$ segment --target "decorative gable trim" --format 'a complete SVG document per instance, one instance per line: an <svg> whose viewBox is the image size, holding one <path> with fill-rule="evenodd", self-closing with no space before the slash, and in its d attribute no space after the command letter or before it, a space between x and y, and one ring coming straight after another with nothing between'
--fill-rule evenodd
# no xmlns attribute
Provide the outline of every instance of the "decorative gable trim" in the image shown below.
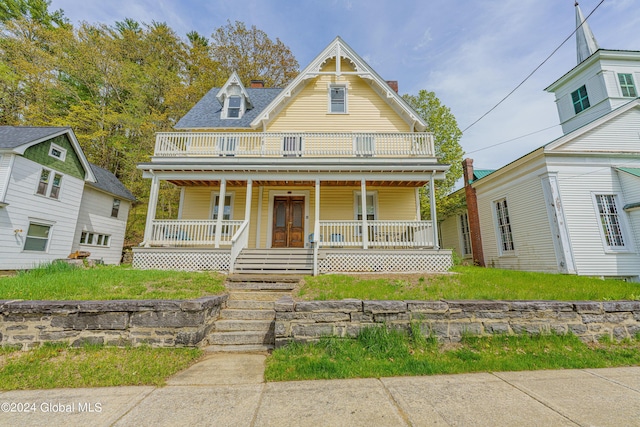
<svg viewBox="0 0 640 427"><path fill-rule="evenodd" d="M221 89L217 93L216 98L222 106L221 115L221 119L241 118L245 111L252 108L251 102L248 93L244 87L237 72L234 71ZM233 106L233 108L239 108L239 113L237 117L229 114L230 104L230 99L235 96L240 96L240 106Z"/></svg>
<svg viewBox="0 0 640 427"><path fill-rule="evenodd" d="M366 81L382 99L414 129L418 131L426 130L427 124L404 100L401 96L397 93L349 46L338 36L294 79L282 91L251 123L251 127L255 129L269 122L312 80L321 75L356 75ZM325 64L332 59L336 59L336 71L322 71ZM342 71L341 64L343 59L349 61L355 71Z"/></svg>

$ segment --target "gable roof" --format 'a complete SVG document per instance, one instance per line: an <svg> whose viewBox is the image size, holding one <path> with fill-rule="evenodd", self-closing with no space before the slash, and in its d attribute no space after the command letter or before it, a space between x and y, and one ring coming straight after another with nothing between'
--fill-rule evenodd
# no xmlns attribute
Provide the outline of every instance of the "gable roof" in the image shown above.
<svg viewBox="0 0 640 427"><path fill-rule="evenodd" d="M348 45L338 36L308 65L308 66L281 91L251 123L252 128L258 128L261 123L270 121L293 98L298 94L308 81L322 74L322 66L329 60L335 58L343 58L349 60L356 70L355 72L341 72L340 67L340 61L336 60L336 75L347 74L354 74L366 80L378 95L383 99L402 117L419 131L425 131L428 125L399 94L394 90Z"/></svg>
<svg viewBox="0 0 640 427"><path fill-rule="evenodd" d="M90 164L92 170L96 178L96 183L89 183L90 186L127 200L132 201L136 201L135 197L122 183L114 174L109 171L94 164Z"/></svg>
<svg viewBox="0 0 640 427"><path fill-rule="evenodd" d="M192 129L215 128L251 128L251 123L282 90L279 88L247 88L245 89L253 107L245 111L241 118L237 119L221 119L221 113L223 106L216 97L222 88L212 88L201 100L178 121L174 128L184 130Z"/></svg>
<svg viewBox="0 0 640 427"><path fill-rule="evenodd" d="M27 148L48 140L60 135L66 134L80 161L85 172L85 181L91 182L95 182L95 177L88 161L75 135L70 127L44 127L22 126L0 126L0 151L8 151L19 155L23 155Z"/></svg>

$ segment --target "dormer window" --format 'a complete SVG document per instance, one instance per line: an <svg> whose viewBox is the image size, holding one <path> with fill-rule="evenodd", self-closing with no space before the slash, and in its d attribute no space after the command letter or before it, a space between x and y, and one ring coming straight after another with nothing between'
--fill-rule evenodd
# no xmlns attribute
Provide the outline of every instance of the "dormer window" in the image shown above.
<svg viewBox="0 0 640 427"><path fill-rule="evenodd" d="M241 102L241 97L239 96L230 96L228 99L227 114L227 118L240 118Z"/></svg>

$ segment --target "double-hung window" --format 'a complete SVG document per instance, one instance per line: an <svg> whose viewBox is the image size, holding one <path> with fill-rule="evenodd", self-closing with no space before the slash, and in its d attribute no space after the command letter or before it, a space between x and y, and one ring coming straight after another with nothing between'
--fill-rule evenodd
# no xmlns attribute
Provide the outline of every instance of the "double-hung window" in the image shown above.
<svg viewBox="0 0 640 427"><path fill-rule="evenodd" d="M632 74L618 74L619 83L620 83L621 92L623 97L637 97L637 93Z"/></svg>
<svg viewBox="0 0 640 427"><path fill-rule="evenodd" d="M113 199L111 214L111 217L116 218L118 217L121 200L116 198Z"/></svg>
<svg viewBox="0 0 640 427"><path fill-rule="evenodd" d="M586 88L583 84L578 90L574 91L571 95L575 113L577 114L591 106L590 104Z"/></svg>
<svg viewBox="0 0 640 427"><path fill-rule="evenodd" d="M507 254L513 252L515 248L513 239L510 219L506 197L495 202L495 209L498 232L499 239L499 248L501 254Z"/></svg>
<svg viewBox="0 0 640 427"><path fill-rule="evenodd" d="M241 97L239 96L231 96L228 98L227 113L227 118L240 118L241 102Z"/></svg>
<svg viewBox="0 0 640 427"><path fill-rule="evenodd" d="M48 196L54 199L59 199L61 185L62 179L62 175L57 173L52 173L52 171L46 169L42 169L36 191L36 194L44 196ZM53 174L53 178L51 177Z"/></svg>
<svg viewBox="0 0 640 427"><path fill-rule="evenodd" d="M227 221L232 219L233 213L233 194L228 193L225 195L224 204L222 218L223 221ZM211 217L214 221L218 219L220 197L219 193L215 193L212 199ZM221 229L221 235L225 236L229 236L231 233L231 229L229 225L223 225Z"/></svg>
<svg viewBox="0 0 640 427"><path fill-rule="evenodd" d="M594 197L598 212L601 232L604 244L607 250L615 251L618 250L628 250L627 243L624 233L624 228L618 207L617 198L614 194L595 194Z"/></svg>
<svg viewBox="0 0 640 427"><path fill-rule="evenodd" d="M31 222L28 229L27 234L25 241L24 248L25 251L29 251L46 252L48 248L49 238L50 237L51 225L35 223Z"/></svg>
<svg viewBox="0 0 640 427"><path fill-rule="evenodd" d="M472 251L470 235L470 231L468 219L468 215L466 212L459 216L460 224L460 232L461 242L462 256L464 257L472 255Z"/></svg>
<svg viewBox="0 0 640 427"><path fill-rule="evenodd" d="M331 86L329 90L329 113L347 113L347 88L344 86Z"/></svg>

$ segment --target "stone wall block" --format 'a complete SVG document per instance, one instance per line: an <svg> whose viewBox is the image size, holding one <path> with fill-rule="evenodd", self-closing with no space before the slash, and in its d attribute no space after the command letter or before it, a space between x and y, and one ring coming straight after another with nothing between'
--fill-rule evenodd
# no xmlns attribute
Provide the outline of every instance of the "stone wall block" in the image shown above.
<svg viewBox="0 0 640 427"><path fill-rule="evenodd" d="M51 327L58 327L66 329L81 330L123 330L127 328L128 324L128 313L124 312L109 312L105 313L80 313L63 316L56 316L51 319Z"/></svg>
<svg viewBox="0 0 640 427"><path fill-rule="evenodd" d="M385 323L402 321L406 323L410 322L410 314L406 312L399 312L397 313L379 313L373 315L374 322L379 323Z"/></svg>
<svg viewBox="0 0 640 427"><path fill-rule="evenodd" d="M512 330L517 334L523 334L536 335L544 333L549 333L550 331L549 325L545 323L516 323L511 325Z"/></svg>
<svg viewBox="0 0 640 427"><path fill-rule="evenodd" d="M292 325L292 334L293 338L302 337L312 337L316 338L318 337L331 335L333 332L333 326L330 324L300 324L296 325Z"/></svg>
<svg viewBox="0 0 640 427"><path fill-rule="evenodd" d="M76 339L71 344L72 347L81 347L85 345L103 345L104 343L104 337L102 336L87 336Z"/></svg>
<svg viewBox="0 0 640 427"><path fill-rule="evenodd" d="M194 346L201 342L207 335L207 331L204 329L199 329L194 331L184 331L178 332L175 338L175 344L182 346Z"/></svg>
<svg viewBox="0 0 640 427"><path fill-rule="evenodd" d="M612 332L615 339L620 340L627 338L629 338L629 336L625 327L623 326L618 326L614 327Z"/></svg>
<svg viewBox="0 0 640 427"><path fill-rule="evenodd" d="M519 311L573 311L573 305L571 302L557 301L510 301L511 309Z"/></svg>
<svg viewBox="0 0 640 427"><path fill-rule="evenodd" d="M449 325L449 337L460 337L466 334L473 335L483 335L484 329L482 323L467 323L451 322Z"/></svg>
<svg viewBox="0 0 640 427"><path fill-rule="evenodd" d="M490 311L494 312L509 311L510 307L509 302L502 301L484 300L447 300L448 305L450 310L462 310L467 312Z"/></svg>
<svg viewBox="0 0 640 427"><path fill-rule="evenodd" d="M382 313L407 313L407 303L404 301L363 301L363 309L365 313L371 313L375 314Z"/></svg>
<svg viewBox="0 0 640 427"><path fill-rule="evenodd" d="M351 319L351 322L374 323L373 315L371 314L366 314L358 312L354 312L350 314Z"/></svg>
<svg viewBox="0 0 640 427"><path fill-rule="evenodd" d="M335 322L339 322L350 321L350 313L338 312L336 313L311 313L310 318L312 320L319 323Z"/></svg>
<svg viewBox="0 0 640 427"><path fill-rule="evenodd" d="M162 311L160 312L152 311L136 313L131 314L130 323L131 327L196 327L202 324L205 317L205 313L201 311L197 312L169 311L170 312Z"/></svg>
<svg viewBox="0 0 640 427"><path fill-rule="evenodd" d="M636 312L640 311L640 301L612 301L610 302L603 302L602 304L605 312Z"/></svg>
<svg viewBox="0 0 640 427"><path fill-rule="evenodd" d="M283 337L288 335L290 330L290 322L286 322L277 320L275 322L274 329L274 333L276 337Z"/></svg>
<svg viewBox="0 0 640 427"><path fill-rule="evenodd" d="M489 322L485 322L483 323L484 329L485 331L490 334L509 334L511 331L508 323L496 322L498 323Z"/></svg>
<svg viewBox="0 0 640 427"><path fill-rule="evenodd" d="M570 331L574 334L580 336L581 336L587 333L588 327L583 324L569 324L568 326Z"/></svg>
<svg viewBox="0 0 640 427"><path fill-rule="evenodd" d="M412 312L440 313L444 313L448 311L449 306L446 302L442 301L414 301L410 300L406 301L408 310Z"/></svg>
<svg viewBox="0 0 640 427"><path fill-rule="evenodd" d="M278 312L293 312L295 304L293 298L289 295L288 295L281 298L275 302L275 311Z"/></svg>
<svg viewBox="0 0 640 427"><path fill-rule="evenodd" d="M585 301L577 301L573 303L574 309L577 313L592 314L600 314L604 312L601 302Z"/></svg>
<svg viewBox="0 0 640 427"><path fill-rule="evenodd" d="M362 301L354 299L346 299L338 301L304 301L295 303L295 310L299 312L346 312L346 313L362 311Z"/></svg>

